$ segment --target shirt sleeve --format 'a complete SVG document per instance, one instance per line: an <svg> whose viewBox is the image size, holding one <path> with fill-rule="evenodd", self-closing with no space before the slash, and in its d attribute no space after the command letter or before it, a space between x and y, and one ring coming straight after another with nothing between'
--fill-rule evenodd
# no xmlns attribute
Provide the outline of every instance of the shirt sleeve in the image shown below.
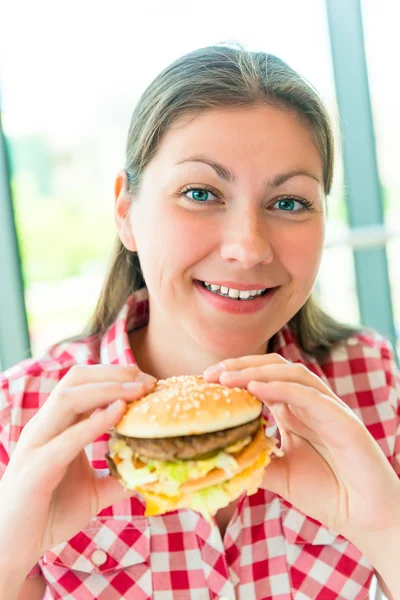
<svg viewBox="0 0 400 600"><path fill-rule="evenodd" d="M393 467L400 479L400 402L398 402L397 409L397 426L395 440L395 445L394 454L392 462ZM400 389L398 391L398 398L400 395ZM400 384L398 384L399 388L400 388Z"/></svg>
<svg viewBox="0 0 400 600"><path fill-rule="evenodd" d="M400 477L400 373L395 358L394 352L390 344L387 342L382 346L381 351L390 402L396 414L396 425L394 445L394 449L391 461L393 467L398 476Z"/></svg>
<svg viewBox="0 0 400 600"><path fill-rule="evenodd" d="M2 478L9 462L10 428L11 430L11 405L8 388L8 380L4 375L0 373L0 479ZM27 576L27 578L41 575L42 571L38 563L36 563Z"/></svg>
<svg viewBox="0 0 400 600"><path fill-rule="evenodd" d="M0 372L0 479L3 475L9 462L9 445L11 421L11 410L8 391L8 381Z"/></svg>

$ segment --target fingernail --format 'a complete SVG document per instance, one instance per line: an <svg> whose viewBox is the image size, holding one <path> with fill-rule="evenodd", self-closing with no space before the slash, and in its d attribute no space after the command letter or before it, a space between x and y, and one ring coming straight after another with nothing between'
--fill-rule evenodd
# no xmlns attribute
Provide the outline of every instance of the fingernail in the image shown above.
<svg viewBox="0 0 400 600"><path fill-rule="evenodd" d="M137 377L136 376L136 381L143 383L141 384L149 385L154 384L157 380L156 378L148 374L141 372L140 371Z"/></svg>
<svg viewBox="0 0 400 600"><path fill-rule="evenodd" d="M122 383L121 387L130 391L138 391L142 389L143 389L143 383L136 381L132 381L134 382L128 382Z"/></svg>
<svg viewBox="0 0 400 600"><path fill-rule="evenodd" d="M121 408L122 403L123 402L119 399L110 404L107 408L106 410L109 411L116 411Z"/></svg>
<svg viewBox="0 0 400 600"><path fill-rule="evenodd" d="M243 373L240 371L227 371L223 373L222 373L221 377L225 378L224 379L237 377L241 375Z"/></svg>
<svg viewBox="0 0 400 600"><path fill-rule="evenodd" d="M215 365L209 367L204 371L204 375L213 375L221 373L226 369L225 364L222 362Z"/></svg>

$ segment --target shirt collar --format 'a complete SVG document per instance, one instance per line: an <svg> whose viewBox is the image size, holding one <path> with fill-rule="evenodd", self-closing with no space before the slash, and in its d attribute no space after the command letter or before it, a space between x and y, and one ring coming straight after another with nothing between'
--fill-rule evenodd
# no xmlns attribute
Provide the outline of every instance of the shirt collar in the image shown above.
<svg viewBox="0 0 400 600"><path fill-rule="evenodd" d="M116 320L105 333L101 341L100 355L101 359L101 364L109 364L130 365L136 362L132 353L129 341L129 332L147 324L148 320L149 310L148 292L146 288L142 288L130 296L126 301L119 313Z"/></svg>
<svg viewBox="0 0 400 600"><path fill-rule="evenodd" d="M302 350L296 337L287 324L277 333L274 351L290 362L303 364L312 372L320 378L330 387L330 384L320 364L316 358Z"/></svg>

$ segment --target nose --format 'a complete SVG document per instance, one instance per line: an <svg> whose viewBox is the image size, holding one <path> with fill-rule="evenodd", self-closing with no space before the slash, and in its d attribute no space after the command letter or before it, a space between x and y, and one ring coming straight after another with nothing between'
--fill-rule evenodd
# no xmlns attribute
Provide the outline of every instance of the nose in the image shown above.
<svg viewBox="0 0 400 600"><path fill-rule="evenodd" d="M221 256L224 261L231 262L239 262L244 268L249 268L259 264L267 264L271 262L273 258L273 254L272 249L267 231L267 226L265 222L265 216L260 215L254 210L250 210L245 214L241 213L223 224L225 231L222 233Z"/></svg>

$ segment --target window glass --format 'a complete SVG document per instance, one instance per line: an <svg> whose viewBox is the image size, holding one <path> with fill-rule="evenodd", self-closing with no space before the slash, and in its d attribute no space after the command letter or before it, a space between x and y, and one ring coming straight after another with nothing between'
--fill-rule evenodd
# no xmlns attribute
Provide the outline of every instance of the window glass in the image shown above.
<svg viewBox="0 0 400 600"><path fill-rule="evenodd" d="M398 58L400 54L400 42L398 32L398 25L400 17L400 3L392 0L382 0L378 3L373 0L362 0L362 9L364 36L376 145L377 157L384 210L385 223L390 237L387 249L393 309L398 340L400 335L400 272L398 268L400 251L400 178L399 174L400 154L400 115L398 97ZM398 342L398 351L400 357L400 342Z"/></svg>
<svg viewBox="0 0 400 600"><path fill-rule="evenodd" d="M159 71L177 57L198 47L222 42L239 41L251 50L264 50L278 55L310 80L336 116L334 85L324 2L308 0L307 11L313 18L306 18L303 3L292 0L271 3L249 0L245 3L205 0L194 11L193 4L182 1L137 3L118 1L112 5L72 0L66 5L49 2L22 3L17 0L3 9L0 32L4 126L11 152L13 168L12 182L26 287L26 300L33 353L38 354L58 339L78 333L84 326L96 303L114 236L113 209L113 186L116 173L123 166L125 138L133 108L141 92ZM322 265L320 284L322 302L341 320L352 321L358 318L351 251L328 250ZM328 235L335 238L347 230L339 161L335 185L329 201ZM343 290L342 302L333 301L339 279ZM339 273L332 268L337 251L343 268Z"/></svg>

